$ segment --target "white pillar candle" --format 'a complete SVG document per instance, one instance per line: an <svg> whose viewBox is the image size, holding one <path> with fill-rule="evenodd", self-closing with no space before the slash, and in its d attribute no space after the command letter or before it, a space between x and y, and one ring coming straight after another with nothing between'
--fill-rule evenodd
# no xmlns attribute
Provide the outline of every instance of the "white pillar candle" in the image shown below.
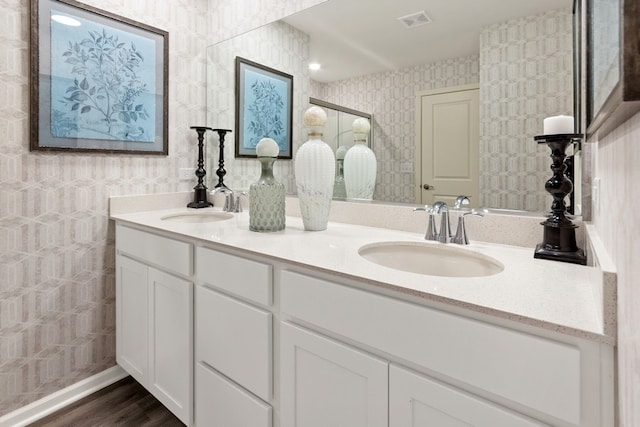
<svg viewBox="0 0 640 427"><path fill-rule="evenodd" d="M545 118L543 122L543 135L568 134L574 134L574 116L567 116L561 115L557 116L549 117Z"/></svg>

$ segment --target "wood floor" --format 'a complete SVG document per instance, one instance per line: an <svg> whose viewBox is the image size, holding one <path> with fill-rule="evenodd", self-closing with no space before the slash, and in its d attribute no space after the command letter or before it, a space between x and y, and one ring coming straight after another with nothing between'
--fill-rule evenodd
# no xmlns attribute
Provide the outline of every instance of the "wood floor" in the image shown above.
<svg viewBox="0 0 640 427"><path fill-rule="evenodd" d="M185 427L182 423L157 400L131 377L127 377L108 387L84 398L63 409L29 425L29 427L109 427L113 426L152 427L156 426L169 427Z"/></svg>

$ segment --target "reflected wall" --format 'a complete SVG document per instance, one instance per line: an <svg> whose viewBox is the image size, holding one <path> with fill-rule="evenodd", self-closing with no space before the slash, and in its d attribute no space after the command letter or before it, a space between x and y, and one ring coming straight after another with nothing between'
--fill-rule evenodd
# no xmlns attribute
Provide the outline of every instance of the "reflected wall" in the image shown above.
<svg viewBox="0 0 640 427"><path fill-rule="evenodd" d="M419 172L414 171L415 141L417 131L415 106L416 92L479 83L481 100L480 176L480 205L496 208L537 211L548 211L552 199L544 189L544 183L550 176L548 148L535 145L533 137L541 133L544 117L561 114L572 114L573 85L572 42L572 14L568 7L488 26L481 32L480 54L457 58L323 84L313 81L307 68L309 56L309 38L305 33L280 21L208 48L208 126L234 129L234 57L238 55L294 75L293 155L306 138L301 122L310 96L349 108L373 114L372 128L376 139L373 145L378 161L378 174L374 199L388 202L415 203L415 189L420 183ZM234 189L246 189L260 175L256 160L233 158L233 135L227 139L225 183ZM291 194L295 188L292 161L276 161L275 175ZM216 185L217 142L211 140L208 145L208 186Z"/></svg>
<svg viewBox="0 0 640 427"><path fill-rule="evenodd" d="M223 182L233 190L245 190L260 177L260 165L256 159L234 158L235 128L235 57L239 56L293 76L293 124L292 135L293 141L292 152L295 157L298 147L307 139L301 124L304 111L308 105L310 88L309 71L307 65L309 61L309 35L281 21L277 21L273 23L215 45L209 46L207 50L207 125L216 128L232 129L233 133L226 135L224 155L226 175ZM211 190L217 182L217 176L219 145L216 134L209 132L207 143L207 185ZM274 165L274 174L277 180L285 185L285 192L290 193L294 192L295 186L292 160L277 160Z"/></svg>

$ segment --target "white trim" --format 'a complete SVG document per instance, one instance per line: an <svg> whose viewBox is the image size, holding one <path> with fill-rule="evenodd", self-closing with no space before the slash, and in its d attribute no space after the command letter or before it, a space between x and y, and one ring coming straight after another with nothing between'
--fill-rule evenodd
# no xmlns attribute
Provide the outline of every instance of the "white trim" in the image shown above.
<svg viewBox="0 0 640 427"><path fill-rule="evenodd" d="M0 427L22 427L34 422L50 414L114 383L124 378L128 375L120 366L116 365L101 372L47 396L41 399L0 417Z"/></svg>

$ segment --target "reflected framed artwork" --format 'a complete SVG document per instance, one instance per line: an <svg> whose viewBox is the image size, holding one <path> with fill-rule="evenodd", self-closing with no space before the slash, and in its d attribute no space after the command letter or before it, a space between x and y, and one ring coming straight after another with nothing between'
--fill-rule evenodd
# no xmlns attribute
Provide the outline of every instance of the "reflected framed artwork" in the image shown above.
<svg viewBox="0 0 640 427"><path fill-rule="evenodd" d="M280 148L278 159L292 159L292 130L293 76L240 57L236 57L236 101L235 106L236 112L235 157L256 157L256 146L260 139L267 137L274 139Z"/></svg>
<svg viewBox="0 0 640 427"><path fill-rule="evenodd" d="M31 37L30 150L38 150L151 154L168 155L168 32L71 0L31 0Z"/></svg>
<svg viewBox="0 0 640 427"><path fill-rule="evenodd" d="M586 0L587 10L587 35L586 60L587 86L586 95L587 135L601 138L640 110L640 63L637 58L640 50L640 0Z"/></svg>

